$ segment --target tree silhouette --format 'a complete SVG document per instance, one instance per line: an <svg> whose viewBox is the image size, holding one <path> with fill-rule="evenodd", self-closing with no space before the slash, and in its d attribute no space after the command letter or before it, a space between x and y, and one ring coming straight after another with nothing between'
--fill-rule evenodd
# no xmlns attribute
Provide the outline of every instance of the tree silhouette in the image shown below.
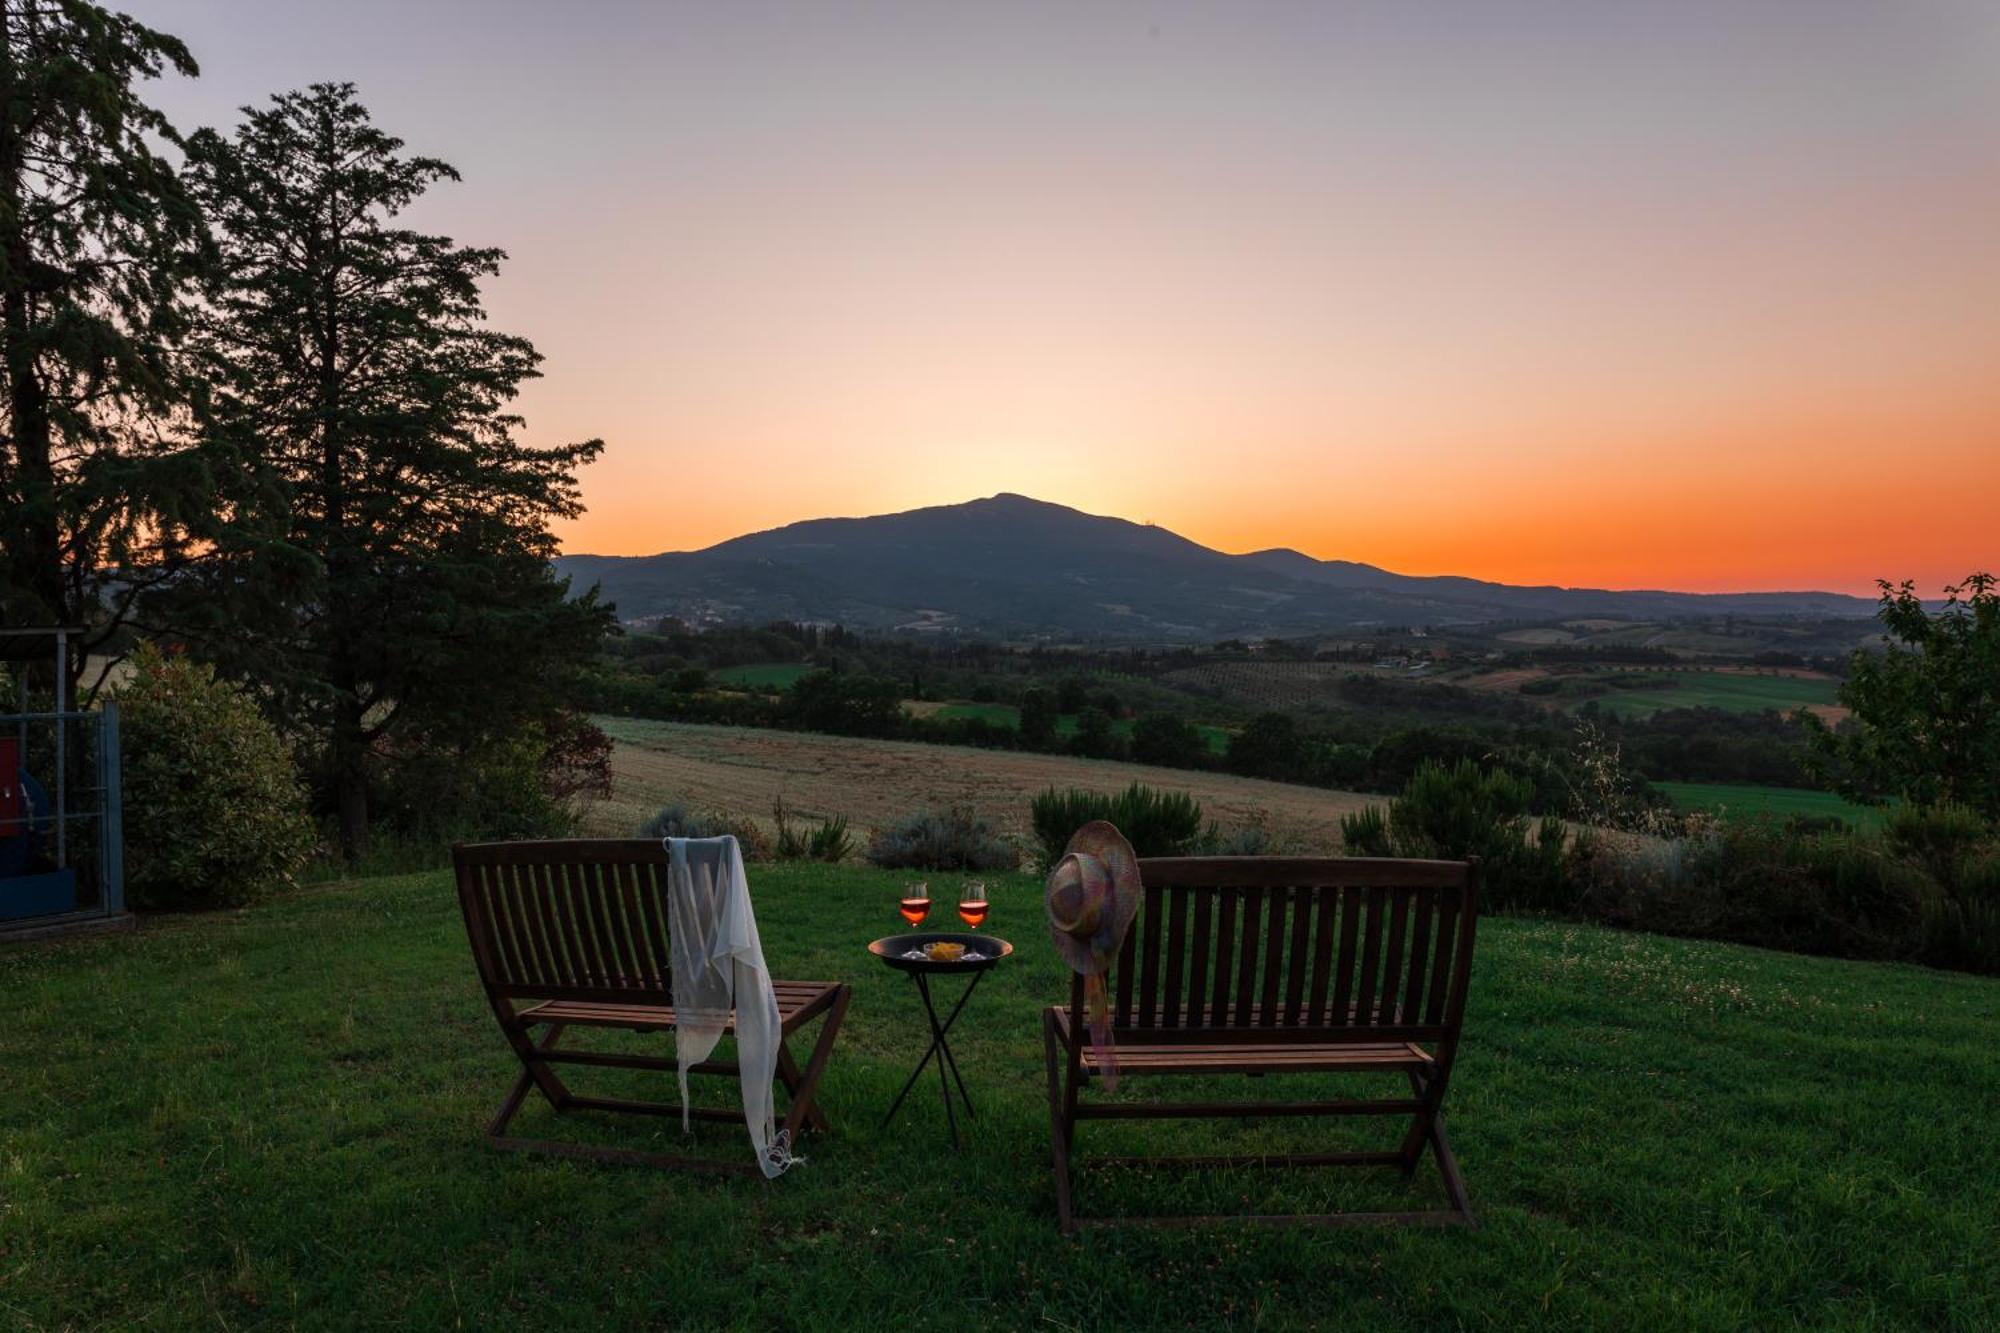
<svg viewBox="0 0 2000 1333"><path fill-rule="evenodd" d="M74 686L89 651L119 631L140 595L194 555L220 504L215 470L187 427L194 388L181 360L189 281L203 259L200 212L172 166L152 144L180 142L173 128L133 88L169 69L193 76L197 67L180 41L82 0L0 0L0 511L0 622L86 626L65 669Z"/></svg>
<svg viewBox="0 0 2000 1333"><path fill-rule="evenodd" d="M504 254L399 226L398 215L436 183L458 178L445 162L402 154L402 142L376 127L349 84L319 84L252 109L231 137L207 130L188 138L190 182L216 224L219 256L199 342L213 386L212 431L255 457L263 500L229 526L219 576L205 580L199 606L182 606L184 625L206 611L214 656L267 688L277 713L302 731L350 859L367 846L371 777L410 747L474 754L544 720L558 706L560 682L592 652L609 619L593 596L573 600L547 567L557 548L549 523L580 512L575 471L599 453L601 441L531 448L508 405L540 359L528 340L487 328L479 283L497 272Z"/></svg>

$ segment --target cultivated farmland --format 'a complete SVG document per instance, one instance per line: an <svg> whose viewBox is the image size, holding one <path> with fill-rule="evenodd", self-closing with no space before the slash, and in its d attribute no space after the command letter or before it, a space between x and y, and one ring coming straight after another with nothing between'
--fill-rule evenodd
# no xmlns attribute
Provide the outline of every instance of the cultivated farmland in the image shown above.
<svg viewBox="0 0 2000 1333"><path fill-rule="evenodd" d="M1339 846L1339 816L1383 798L1217 774L1041 754L599 716L597 720L614 738L614 795L586 810L587 831L599 836L626 836L669 800L759 819L767 817L778 797L805 819L843 813L864 830L879 827L920 808L968 804L1013 836L1026 836L1030 796L1051 784L1114 792L1136 781L1193 794L1209 817L1230 828L1268 814L1273 830L1326 850Z"/></svg>

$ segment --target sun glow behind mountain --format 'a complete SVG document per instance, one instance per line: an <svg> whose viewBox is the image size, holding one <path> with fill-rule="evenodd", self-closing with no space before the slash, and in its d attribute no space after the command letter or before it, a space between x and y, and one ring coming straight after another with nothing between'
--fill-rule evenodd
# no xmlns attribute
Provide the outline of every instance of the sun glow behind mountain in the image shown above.
<svg viewBox="0 0 2000 1333"><path fill-rule="evenodd" d="M1450 8L921 7L867 11L520 5L505 23L471 22L455 5L189 6L133 2L203 52L204 79L165 86L159 99L182 127L234 120L234 106L342 69L414 149L451 160L467 179L422 205L421 223L512 255L489 300L496 326L532 336L549 361L521 404L536 440L604 436L610 448L584 480L589 513L561 533L568 551L683 550L814 515L879 513L1007 490L1158 523L1225 550L1284 545L1409 571L1572 585L1866 590L1878 574L1938 584L2000 558L2000 80L2000 12L1989 6L1530 5Z"/></svg>

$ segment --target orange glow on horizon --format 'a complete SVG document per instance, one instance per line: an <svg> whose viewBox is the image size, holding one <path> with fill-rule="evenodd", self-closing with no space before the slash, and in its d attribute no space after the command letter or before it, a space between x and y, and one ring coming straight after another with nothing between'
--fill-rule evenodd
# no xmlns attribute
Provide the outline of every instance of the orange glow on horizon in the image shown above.
<svg viewBox="0 0 2000 1333"><path fill-rule="evenodd" d="M1451 574L1509 583L1696 591L1819 590L1873 596L1876 578L1911 579L1929 596L1973 570L2000 568L2000 407L1992 410L1882 423L1759 419L1686 430L1581 431L1572 439L1539 434L1534 454L1474 439L1407 453L1300 447L1287 457L1288 476L1226 470L1081 467L1073 446L1037 449L995 444L956 466L797 478L759 470L733 494L708 479L714 504L664 506L634 494L586 481L594 511L563 533L566 551L635 555L696 549L748 532L810 518L886 513L1012 491L1096 513L1156 524L1228 553L1287 546L1321 559L1357 560L1409 575ZM1190 445L1194 459L1226 462L1236 451Z"/></svg>

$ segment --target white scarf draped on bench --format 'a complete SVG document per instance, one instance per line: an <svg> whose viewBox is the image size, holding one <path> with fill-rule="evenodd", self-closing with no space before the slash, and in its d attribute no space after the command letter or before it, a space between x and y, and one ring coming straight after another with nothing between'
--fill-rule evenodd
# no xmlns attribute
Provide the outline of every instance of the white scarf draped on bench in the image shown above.
<svg viewBox="0 0 2000 1333"><path fill-rule="evenodd" d="M763 955L739 845L733 836L702 839L669 838L669 905L678 1073L686 1131L689 1069L711 1055L733 1013L744 1115L759 1164L767 1178L778 1176L795 1162L787 1134L774 1134L774 1083L781 1028L775 992Z"/></svg>

